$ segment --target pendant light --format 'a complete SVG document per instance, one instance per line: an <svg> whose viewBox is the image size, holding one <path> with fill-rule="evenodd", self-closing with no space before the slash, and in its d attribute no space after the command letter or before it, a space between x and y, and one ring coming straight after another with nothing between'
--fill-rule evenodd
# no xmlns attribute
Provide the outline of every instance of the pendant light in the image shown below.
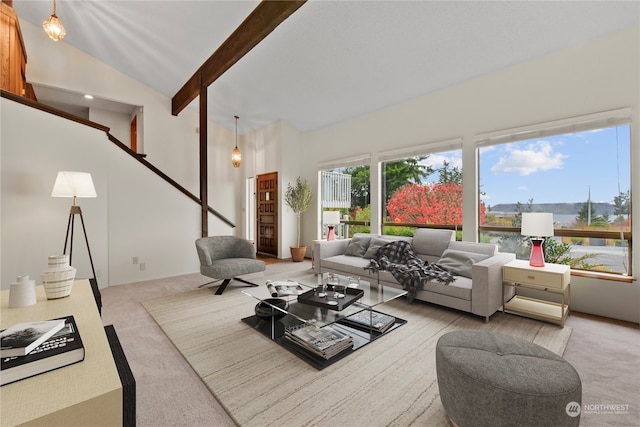
<svg viewBox="0 0 640 427"><path fill-rule="evenodd" d="M47 18L43 23L43 28L48 37L54 41L59 41L63 39L66 34L65 28L60 20L56 14L56 0L53 0L53 11L52 15Z"/></svg>
<svg viewBox="0 0 640 427"><path fill-rule="evenodd" d="M237 145L237 138L238 136L237 125L239 117L237 116L238 115L234 116L236 120L236 143L235 147L232 152L231 159L233 167L237 168L240 167L241 163L242 157L241 153Z"/></svg>

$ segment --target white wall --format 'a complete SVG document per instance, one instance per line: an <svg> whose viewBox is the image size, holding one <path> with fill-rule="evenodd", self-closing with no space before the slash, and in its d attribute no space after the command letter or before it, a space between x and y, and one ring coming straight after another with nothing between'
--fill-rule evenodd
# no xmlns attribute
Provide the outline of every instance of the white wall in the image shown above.
<svg viewBox="0 0 640 427"><path fill-rule="evenodd" d="M640 151L638 147L640 98L640 28L636 26L581 45L560 51L480 77L428 95L304 135L305 154L309 164L304 173L308 180L316 179L319 163L371 153L372 178L377 167L377 154L391 149L416 146L458 137L463 137L463 160L464 240L475 240L477 225L475 200L477 191L476 153L473 136L478 134L625 107L634 109L632 161L634 166L640 165ZM575 310L636 322L640 322L640 289L638 283L619 283L603 280L573 277L572 303ZM633 234L640 236L640 209L633 209ZM305 224L305 236L308 245L318 218ZM640 251L637 247L633 256L634 275L640 275ZM634 167L631 188L640 189L640 167ZM372 214L372 224L380 224L380 219ZM372 192L378 192L377 184L372 179Z"/></svg>
<svg viewBox="0 0 640 427"><path fill-rule="evenodd" d="M142 106L142 111L138 115L139 151L144 152L147 160L193 194L199 197L199 114L188 107L177 116L171 116L171 99L159 93L85 54L81 51L63 42L52 43L39 27L22 20L20 24L28 56L27 70L27 81L82 93L89 93L99 98L111 100L126 104ZM228 234L241 233L241 208L240 196L235 189L243 182L241 172L233 168L230 162L230 154L235 142L234 133L216 123L208 121L209 205L237 225L240 229L230 229L213 216L209 221L209 234L219 233ZM120 140L127 145L130 119L126 119L126 131L117 127L114 136L120 139L119 134L127 135Z"/></svg>
<svg viewBox="0 0 640 427"><path fill-rule="evenodd" d="M39 274L46 266L47 256L62 253L71 199L51 198L52 185L59 169L91 172L98 198L77 200L82 210L98 282L101 287L196 272L200 269L194 243L200 232L199 206L109 141L103 132L29 108L2 98L1 148L2 156L2 252L1 273L3 289L19 275L28 274L39 283ZM92 277L80 220L76 217L73 264L78 270L77 277ZM138 257L139 264L133 264L133 257Z"/></svg>
<svg viewBox="0 0 640 427"><path fill-rule="evenodd" d="M2 287L6 288L19 275L28 274L40 284L39 273L47 267L47 256L62 254L69 213L72 200L65 198L51 198L51 191L58 171L65 170L91 172L98 198L77 200L82 209L95 268L99 283L109 283L107 242L108 214L106 144L100 144L100 139L106 139L103 132L68 121L63 121L51 115L2 99L1 131L2 173L2 258L1 267ZM76 217L73 257L73 264L78 270L77 277L92 277L80 219Z"/></svg>
<svg viewBox="0 0 640 427"><path fill-rule="evenodd" d="M96 108L90 108L88 120L109 127L109 133L129 148L131 148L131 125L130 125L132 117L128 114L118 113Z"/></svg>
<svg viewBox="0 0 640 427"><path fill-rule="evenodd" d="M57 170L78 170L92 173L99 198L81 200L89 238L100 287L194 272L200 270L193 242L200 234L200 210L197 204L148 171L135 160L110 143L102 132L20 106L2 98L2 133L1 146L2 178L1 207L2 253L0 277L4 289L20 274L28 274L35 278L46 265L46 256L62 252L70 200L50 198L50 194ZM146 159L195 195L199 196L198 113L187 109L175 118L170 111L170 99L131 79L64 43L53 43L36 27L23 21L21 26L28 54L27 81L70 90L91 93L99 97L144 107L143 123L137 125L143 130ZM234 133L213 122L208 123L209 176L209 204L239 227L233 229L209 213L209 234L242 234L242 193L243 173L231 165L230 154L235 142ZM74 246L74 264L79 265L79 277L91 276L82 266L83 244ZM134 256L145 263L143 271L132 260Z"/></svg>

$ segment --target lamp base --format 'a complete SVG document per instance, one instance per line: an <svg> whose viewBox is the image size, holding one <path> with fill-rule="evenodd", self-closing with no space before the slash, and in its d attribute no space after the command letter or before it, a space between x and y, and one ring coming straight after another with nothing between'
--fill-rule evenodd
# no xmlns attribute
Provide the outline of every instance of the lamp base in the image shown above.
<svg viewBox="0 0 640 427"><path fill-rule="evenodd" d="M543 245L544 239L537 239L531 238L532 246L529 265L535 267L544 267L545 263L544 260Z"/></svg>
<svg viewBox="0 0 640 427"><path fill-rule="evenodd" d="M334 240L335 238L334 226L328 226L327 241Z"/></svg>

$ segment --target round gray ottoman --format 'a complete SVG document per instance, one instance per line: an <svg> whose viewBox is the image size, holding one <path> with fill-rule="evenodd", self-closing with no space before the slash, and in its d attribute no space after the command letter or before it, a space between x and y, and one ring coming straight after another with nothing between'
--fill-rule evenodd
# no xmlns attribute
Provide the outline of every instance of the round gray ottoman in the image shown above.
<svg viewBox="0 0 640 427"><path fill-rule="evenodd" d="M536 344L508 335L485 331L462 330L447 333L439 338L436 349L436 360L437 378L442 404L452 422L460 427L473 426L579 426L581 399L581 380L572 365L556 354Z"/></svg>

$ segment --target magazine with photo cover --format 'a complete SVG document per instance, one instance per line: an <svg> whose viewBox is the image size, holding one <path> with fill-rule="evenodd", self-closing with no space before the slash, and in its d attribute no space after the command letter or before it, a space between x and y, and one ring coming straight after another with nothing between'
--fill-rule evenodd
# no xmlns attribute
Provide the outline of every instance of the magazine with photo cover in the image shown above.
<svg viewBox="0 0 640 427"><path fill-rule="evenodd" d="M266 284L270 293L272 297L278 297L294 295L301 295L304 291L303 287L295 281L274 281L268 280Z"/></svg>
<svg viewBox="0 0 640 427"><path fill-rule="evenodd" d="M84 360L85 350L73 315L61 318L65 326L26 356L2 357L0 360L0 385L4 385L79 362Z"/></svg>
<svg viewBox="0 0 640 427"><path fill-rule="evenodd" d="M7 329L0 332L0 357L25 356L49 338L58 331L64 327L64 319L52 320L28 322L15 324Z"/></svg>
<svg viewBox="0 0 640 427"><path fill-rule="evenodd" d="M341 320L342 323L361 328L365 330L373 329L378 332L382 333L389 329L395 322L397 318L386 314L371 310L363 310Z"/></svg>

